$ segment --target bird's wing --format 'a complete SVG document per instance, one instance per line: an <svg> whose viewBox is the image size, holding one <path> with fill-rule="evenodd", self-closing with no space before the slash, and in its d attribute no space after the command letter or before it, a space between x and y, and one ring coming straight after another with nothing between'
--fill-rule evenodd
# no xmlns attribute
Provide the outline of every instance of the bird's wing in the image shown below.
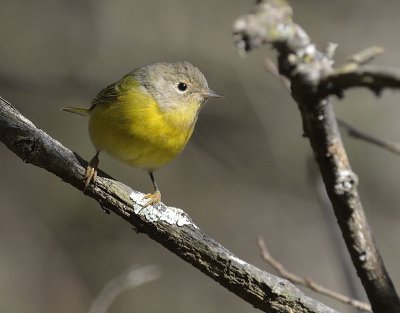
<svg viewBox="0 0 400 313"><path fill-rule="evenodd" d="M91 111L95 106L96 106L103 103L108 103L113 102L117 99L118 95L118 91L119 89L117 83L112 83L106 87L101 90L96 97L92 100L92 104L90 108Z"/></svg>

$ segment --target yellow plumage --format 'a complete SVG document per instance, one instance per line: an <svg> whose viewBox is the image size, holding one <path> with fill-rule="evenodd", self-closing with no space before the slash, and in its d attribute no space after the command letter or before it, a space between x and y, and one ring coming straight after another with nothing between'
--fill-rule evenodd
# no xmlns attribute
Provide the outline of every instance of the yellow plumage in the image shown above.
<svg viewBox="0 0 400 313"><path fill-rule="evenodd" d="M89 132L92 142L98 151L104 151L116 158L132 166L153 170L162 166L174 159L183 149L192 133L200 104L195 102L189 103L170 112L162 112L156 101L141 90L139 85L135 83L130 89L121 93L117 98L115 102L98 104L90 111Z"/></svg>

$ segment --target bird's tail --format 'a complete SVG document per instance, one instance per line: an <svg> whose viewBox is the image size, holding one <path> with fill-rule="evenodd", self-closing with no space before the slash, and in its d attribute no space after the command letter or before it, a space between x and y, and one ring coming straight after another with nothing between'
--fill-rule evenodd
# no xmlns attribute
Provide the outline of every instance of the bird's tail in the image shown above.
<svg viewBox="0 0 400 313"><path fill-rule="evenodd" d="M66 107L61 109L61 110L67 112L77 114L79 115L88 117L90 114L90 110L86 108L72 107Z"/></svg>

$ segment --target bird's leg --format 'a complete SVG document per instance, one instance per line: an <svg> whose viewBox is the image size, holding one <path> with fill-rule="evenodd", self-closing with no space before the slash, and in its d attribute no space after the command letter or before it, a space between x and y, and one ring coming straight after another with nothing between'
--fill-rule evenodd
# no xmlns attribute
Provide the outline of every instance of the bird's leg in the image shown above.
<svg viewBox="0 0 400 313"><path fill-rule="evenodd" d="M148 194L143 197L146 199L150 199L146 202L145 207L146 207L150 205L156 204L161 202L161 194L159 190L155 179L152 171L150 171L148 172L152 182L155 192L151 194Z"/></svg>
<svg viewBox="0 0 400 313"><path fill-rule="evenodd" d="M85 184L84 191L86 190L91 181L95 182L97 176L97 172L99 161L99 151L96 152L96 153L89 163L86 169L85 175L84 176L84 180Z"/></svg>

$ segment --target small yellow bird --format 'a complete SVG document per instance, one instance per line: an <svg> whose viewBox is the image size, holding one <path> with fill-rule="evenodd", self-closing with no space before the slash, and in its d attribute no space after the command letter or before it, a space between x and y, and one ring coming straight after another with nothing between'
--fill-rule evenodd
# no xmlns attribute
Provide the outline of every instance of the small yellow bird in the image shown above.
<svg viewBox="0 0 400 313"><path fill-rule="evenodd" d="M161 202L161 194L158 188L153 172L171 161L179 155L191 137L200 110L206 99L222 97L210 89L205 78L198 68L187 62L179 62L173 63L159 62L135 69L116 82L104 88L94 99L90 108L79 108L71 107L63 108L64 111L89 116L89 132L91 140L96 149L96 153L88 165L85 175L85 190L91 181L95 182L96 178L100 152L104 151L113 157L135 167L146 169L151 179L155 192L144 197L148 200L146 206Z"/></svg>

